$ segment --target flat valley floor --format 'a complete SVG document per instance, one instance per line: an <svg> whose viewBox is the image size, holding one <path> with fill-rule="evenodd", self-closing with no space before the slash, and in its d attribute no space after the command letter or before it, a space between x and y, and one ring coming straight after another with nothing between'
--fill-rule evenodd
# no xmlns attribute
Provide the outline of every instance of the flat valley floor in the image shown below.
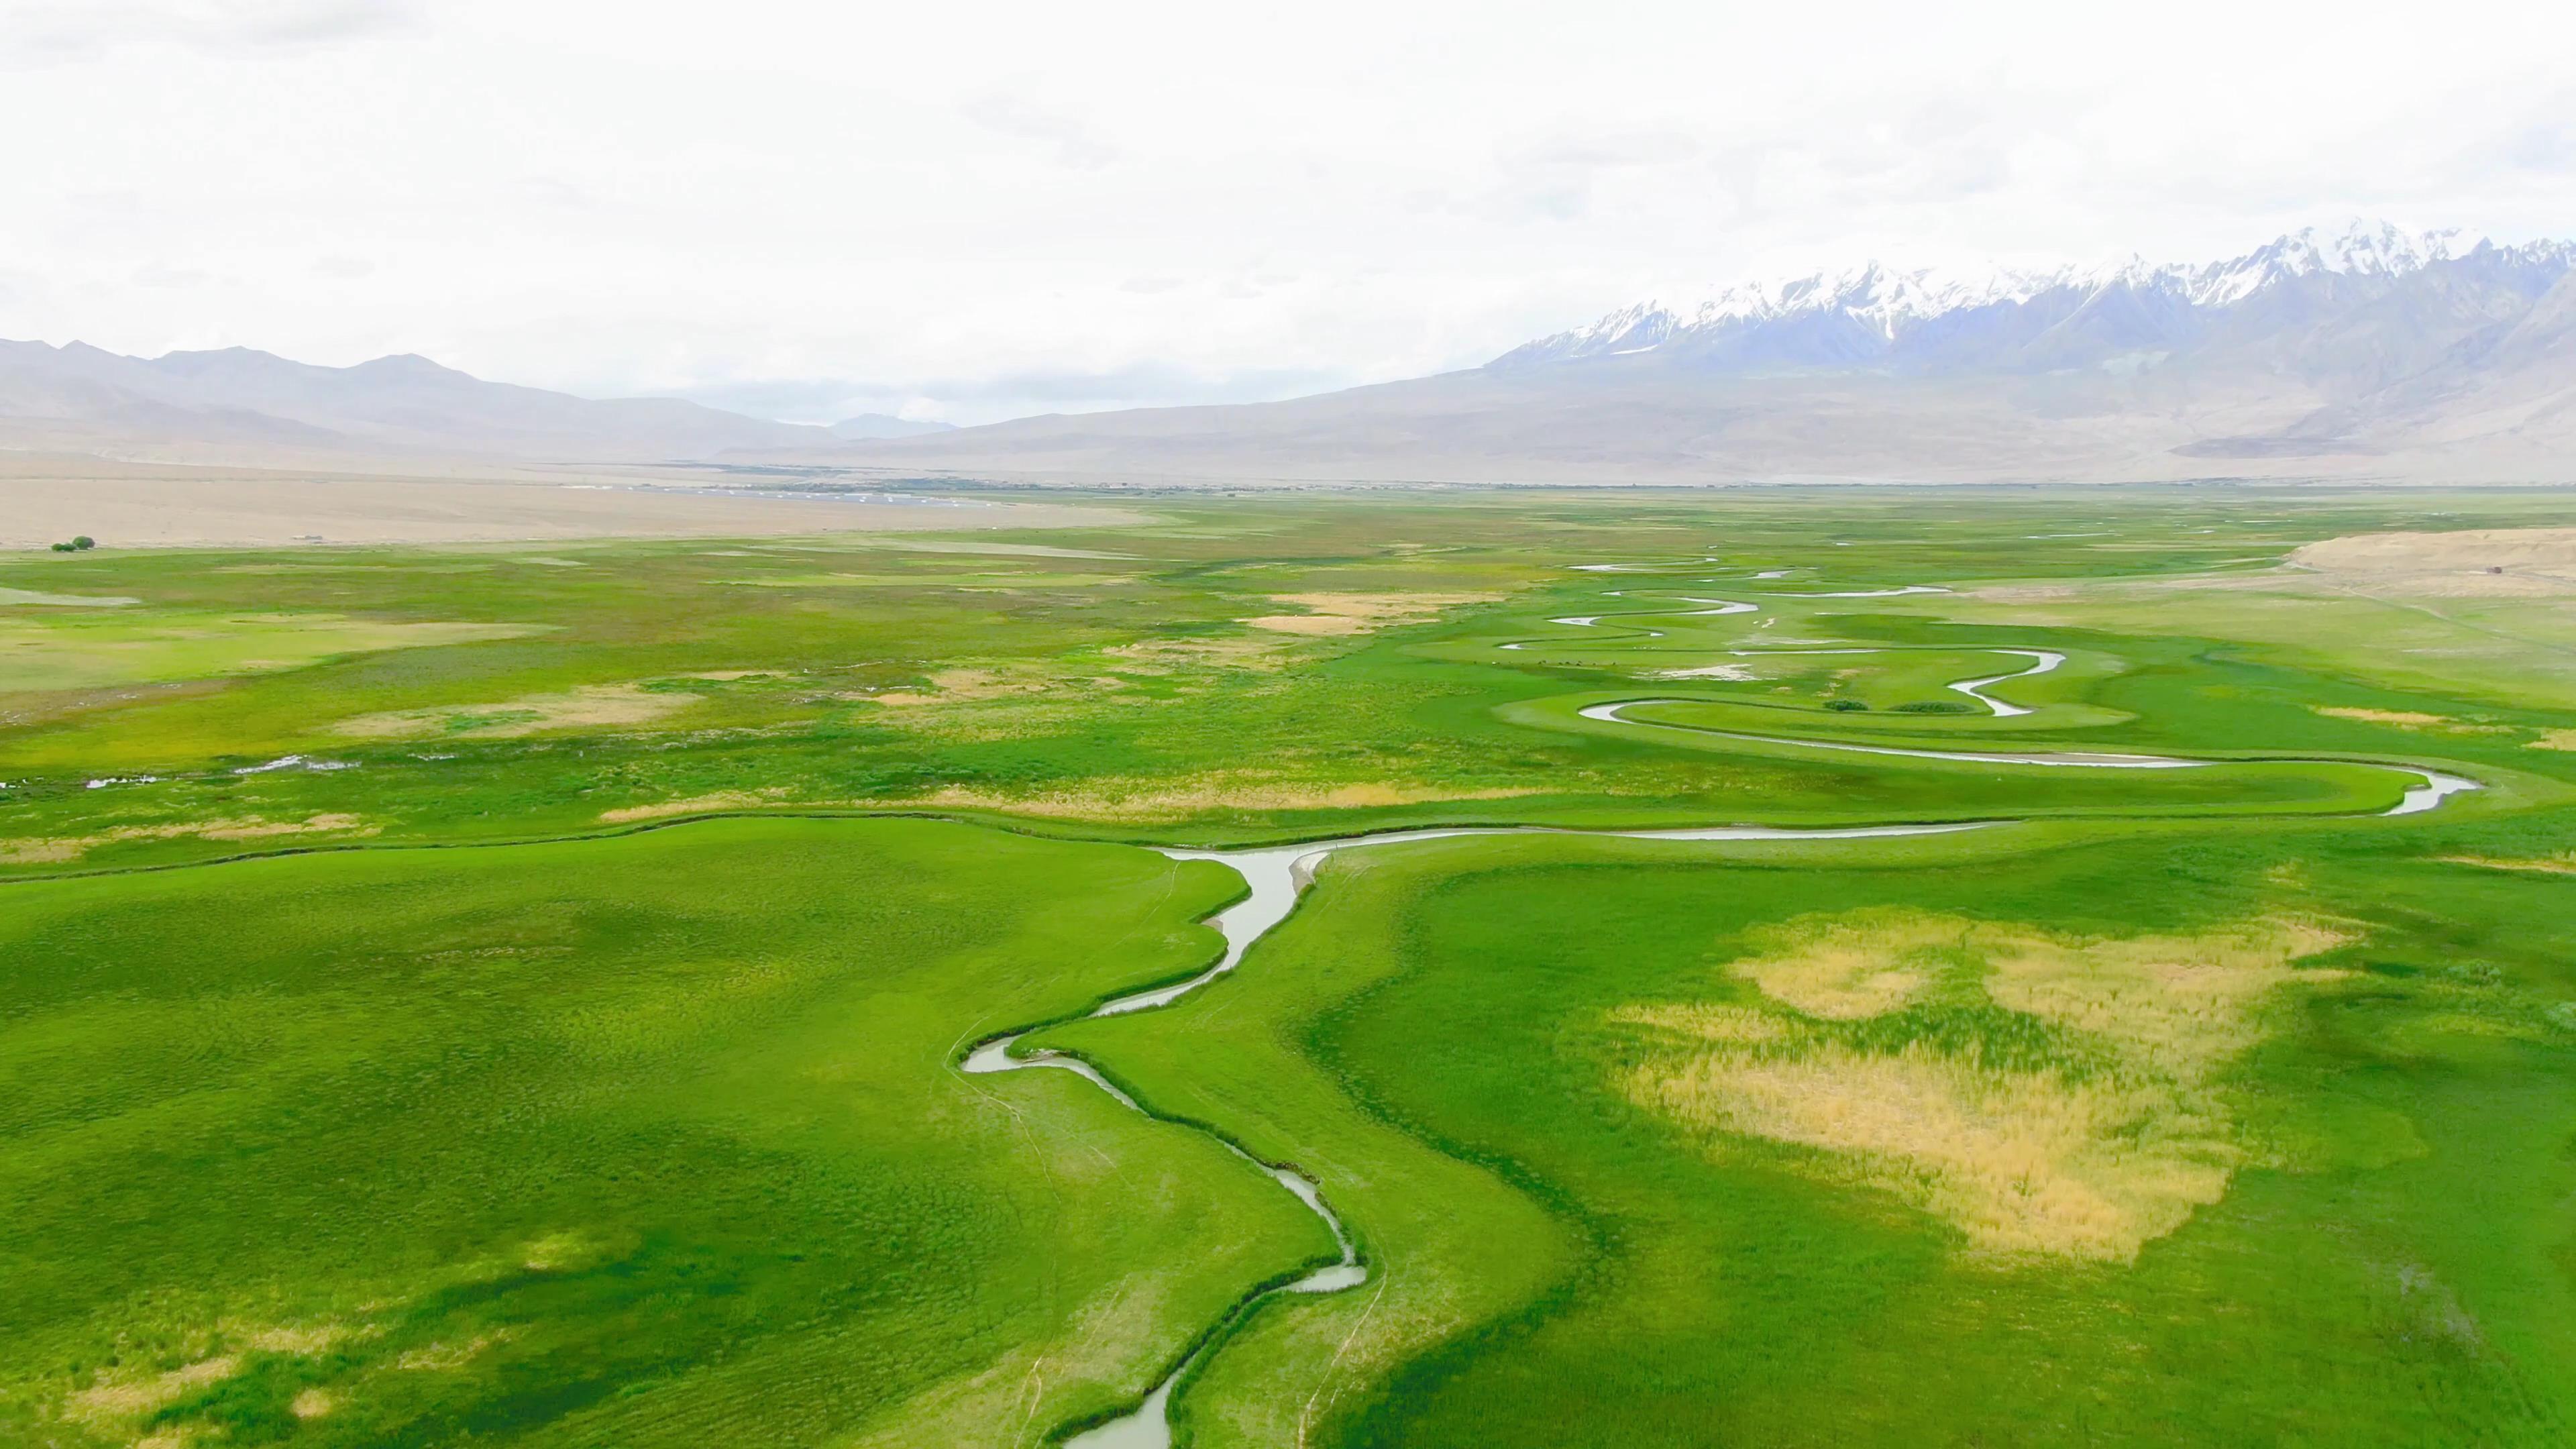
<svg viewBox="0 0 2576 1449"><path fill-rule="evenodd" d="M1587 1446L2560 1445L2576 1421L2576 493L2202 487L2080 490L1795 490L1063 499L1005 519L952 499L862 533L829 501L702 518L658 499L653 538L600 539L567 514L534 537L147 549L9 555L0 580L0 1441L58 1446L803 1445Z"/></svg>

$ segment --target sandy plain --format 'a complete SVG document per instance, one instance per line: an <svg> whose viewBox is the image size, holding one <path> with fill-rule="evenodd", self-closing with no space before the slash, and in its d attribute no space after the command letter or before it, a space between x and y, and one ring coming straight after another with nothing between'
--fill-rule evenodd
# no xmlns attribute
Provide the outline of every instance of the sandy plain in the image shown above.
<svg viewBox="0 0 2576 1449"><path fill-rule="evenodd" d="M854 495L784 496L773 490L611 470L559 477L499 472L448 477L262 470L128 463L86 457L0 454L0 549L38 548L84 534L106 547L144 548L490 542L625 537L729 537L861 532L1104 526L1138 521L1131 513L1060 505L972 500L873 501Z"/></svg>

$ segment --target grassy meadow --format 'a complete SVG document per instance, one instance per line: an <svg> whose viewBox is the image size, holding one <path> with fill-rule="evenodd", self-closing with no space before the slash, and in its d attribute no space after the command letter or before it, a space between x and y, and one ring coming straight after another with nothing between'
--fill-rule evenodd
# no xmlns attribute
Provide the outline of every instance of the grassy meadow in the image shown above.
<svg viewBox="0 0 2576 1449"><path fill-rule="evenodd" d="M1045 1445L1134 1404L1177 1367L1173 1436L1191 1446L2562 1444L2576 1422L2576 570L2347 570L2292 550L2355 533L2576 526L2576 495L2216 488L1121 498L1143 524L938 536L35 555L0 561L0 978L0 1441L50 1445ZM1100 1001L1200 969L1238 877L1138 847L1275 844L1413 825L1976 825L1894 839L1677 842L1524 833L1339 852L1239 971L1165 1009L1082 1020ZM1229 1146L1314 1178L1367 1261L1368 1281L1331 1294L1261 1295L1336 1252L1324 1224ZM1142 1114L1067 1071L962 1075L968 1048L1022 1028L1117 1082ZM2415 766L2480 787L2402 816Z"/></svg>

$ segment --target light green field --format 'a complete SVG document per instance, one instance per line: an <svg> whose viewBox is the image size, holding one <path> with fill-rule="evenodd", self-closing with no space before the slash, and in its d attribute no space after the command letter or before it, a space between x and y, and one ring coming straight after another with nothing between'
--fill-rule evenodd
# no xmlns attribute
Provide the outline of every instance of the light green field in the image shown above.
<svg viewBox="0 0 2576 1449"><path fill-rule="evenodd" d="M0 1440L57 1445L1045 1444L1127 1409L1177 1367L1172 1431L1194 1446L2561 1444L2576 1416L2576 589L2547 577L2355 576L2283 566L2297 544L2358 532L2568 524L2558 493L1824 492L1157 500L1148 524L1063 535L36 557L0 564L0 1177ZM1237 877L1137 845L1246 846L1428 825L1839 827L1938 822L1980 828L1893 840L1680 842L1522 833L1338 852L1238 971L1160 1010L1081 1020L1100 1001L1204 966ZM1323 1223L1228 1146L1309 1175L1360 1246L1367 1280L1332 1294L1263 1294L1335 1254ZM1135 1096L1141 1115L1068 1071L961 1074L977 1043L1028 1027ZM2430 770L2479 787L2393 816Z"/></svg>

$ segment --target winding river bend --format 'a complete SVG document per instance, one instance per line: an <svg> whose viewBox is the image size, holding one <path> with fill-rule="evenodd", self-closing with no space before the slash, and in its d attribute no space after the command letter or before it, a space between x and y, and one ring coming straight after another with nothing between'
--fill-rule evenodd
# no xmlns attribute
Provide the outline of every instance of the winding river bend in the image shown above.
<svg viewBox="0 0 2576 1449"><path fill-rule="evenodd" d="M1113 998L1086 1014L1092 1019L1166 1008L1238 967L1250 947L1289 917L1321 862L1336 851L1465 836L1552 835L1667 841L1822 841L1952 834L2003 822L1970 822L1803 829L1737 826L1621 831L1526 827L1452 827L1386 831L1311 842L1228 851L1155 846L1170 860L1210 860L1237 872L1247 888L1244 897L1206 919L1223 937L1224 948L1215 964L1186 980ZM1649 698L1603 702L1577 710L1582 719L1651 731L1670 731L1784 747L2000 765L2151 770L2190 769L2230 762L2224 760L2084 751L2033 753L1922 749L1752 734L1628 718L1625 710L1706 701ZM1339 1260L1236 1304L1227 1321L1273 1295L1334 1293L1368 1281L1369 1268L1318 1183L1286 1165L1263 1161L1210 1128L1185 1123L1264 1172L1318 1216L1339 1248ZM1066 1449L1170 1449L1169 1399L1183 1375L1217 1341L1213 1335L1165 1373L1135 1410L1070 1437ZM1046 1049L1013 1050L1033 1028L977 1042L958 1063L970 1075L1050 1068L1077 1074L1132 1111L1164 1121L1078 1055ZM2433 809L2451 795L2481 788L2476 781L2416 766L2306 759L2272 761L2293 764L2364 764L2417 778L2385 816L2412 815ZM1946 688L1976 701L1998 718L2035 712L1983 693L1988 686L2056 670L2068 657L2052 649L1996 648L1983 651L2031 659L2026 669L1949 683ZM1639 611L1637 617L1743 614L1761 610L1755 603L1679 595L1679 602L1708 606L1693 610ZM1926 585L1901 588L1779 596L1802 598L1870 598L1949 591ZM1732 655L1878 653L1883 647L1724 651ZM1550 624L1589 628L1617 615L1551 617ZM1576 565L1589 572L1654 571L1655 565ZM1506 651L1531 647L1523 640L1495 646ZM1664 638L1662 630L1638 629L1643 638Z"/></svg>
<svg viewBox="0 0 2576 1449"><path fill-rule="evenodd" d="M1984 821L1960 823L1807 829L1737 826L1628 831L1586 831L1534 827L1462 827L1391 831L1289 845L1229 851L1157 847L1171 860L1211 860L1234 870L1246 882L1247 896L1207 919L1225 940L1217 963L1181 982L1112 999L1087 1014L1096 1019L1165 1007L1236 968L1251 945L1289 916L1322 859L1341 850L1463 836L1556 835L1668 841L1780 841L1839 840L1946 834L1983 828ZM1323 1198L1319 1184L1286 1166L1261 1161L1216 1133L1206 1135L1267 1173L1323 1220L1339 1247L1340 1259L1270 1293L1325 1293L1365 1283L1368 1270L1345 1226ZM1066 1444L1084 1449L1165 1449L1171 1442L1167 1410L1173 1387L1204 1347L1167 1372L1136 1411L1074 1436ZM959 1064L969 1075L1049 1068L1075 1072L1131 1110L1157 1117L1079 1056L1050 1050L1012 1051L1023 1032L993 1038L975 1045Z"/></svg>

